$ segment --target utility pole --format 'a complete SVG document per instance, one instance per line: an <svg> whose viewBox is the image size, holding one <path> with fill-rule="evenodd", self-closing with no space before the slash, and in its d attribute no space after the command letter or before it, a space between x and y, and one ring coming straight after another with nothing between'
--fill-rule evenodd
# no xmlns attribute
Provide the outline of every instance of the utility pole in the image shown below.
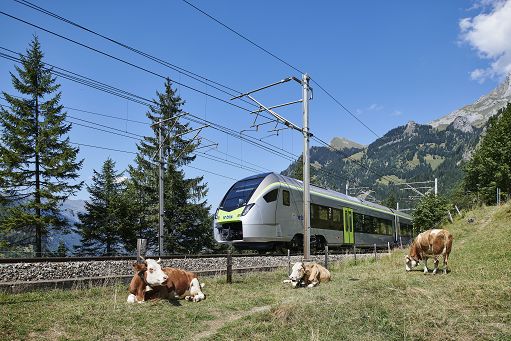
<svg viewBox="0 0 511 341"><path fill-rule="evenodd" d="M159 247L159 256L161 257L163 254L163 244L164 222L164 180L163 176L164 172L163 165L163 149L162 126L162 120L161 117L158 123L159 127L159 135L158 133L159 139L159 231L158 235Z"/></svg>
<svg viewBox="0 0 511 341"><path fill-rule="evenodd" d="M278 123L282 123L287 127L301 132L304 138L303 165L303 233L304 260L309 260L310 256L310 169L309 146L309 140L312 135L309 130L309 109L310 89L309 82L310 78L307 74L303 74L301 80L295 77L289 77L282 80L250 91L231 98L231 100L247 97L258 105L260 109L250 113L256 115L256 121L260 112L265 111L272 115ZM302 99L274 106L266 106L255 99L251 94L284 83L293 80L302 85ZM297 103L303 102L303 127L297 126L274 111L273 109ZM259 126L254 122L253 126Z"/></svg>
<svg viewBox="0 0 511 341"><path fill-rule="evenodd" d="M438 180L436 177L434 180L434 191L435 197L437 196L438 192Z"/></svg>
<svg viewBox="0 0 511 341"><path fill-rule="evenodd" d="M302 96L303 104L303 127L302 131L304 139L303 162L303 185L304 187L303 196L304 228L304 260L309 260L310 256L310 170L309 147L310 134L309 131L309 76L305 73L302 77L303 97Z"/></svg>

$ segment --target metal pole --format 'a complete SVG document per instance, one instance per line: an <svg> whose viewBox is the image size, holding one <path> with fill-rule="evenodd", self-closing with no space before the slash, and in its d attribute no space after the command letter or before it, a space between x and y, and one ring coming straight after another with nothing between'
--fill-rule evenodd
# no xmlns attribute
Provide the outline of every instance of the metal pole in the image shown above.
<svg viewBox="0 0 511 341"><path fill-rule="evenodd" d="M396 210L399 211L399 202L397 202L396 205Z"/></svg>
<svg viewBox="0 0 511 341"><path fill-rule="evenodd" d="M163 149L162 126L162 121L160 118L159 125L159 231L158 235L159 243L159 256L163 256L163 244L164 222L164 185L163 180L164 182L163 175Z"/></svg>
<svg viewBox="0 0 511 341"><path fill-rule="evenodd" d="M345 187L345 194L348 195L349 182L347 180Z"/></svg>
<svg viewBox="0 0 511 341"><path fill-rule="evenodd" d="M310 171L309 148L309 103L309 76L305 73L302 77L303 95L303 133L304 139L303 162L303 180L304 190L303 194L304 216L304 260L310 260Z"/></svg>
<svg viewBox="0 0 511 341"><path fill-rule="evenodd" d="M356 264L356 249L355 244L353 244L353 248L354 260L355 266Z"/></svg>
<svg viewBox="0 0 511 341"><path fill-rule="evenodd" d="M374 244L374 250L375 262L377 259L377 251L376 244Z"/></svg>
<svg viewBox="0 0 511 341"><path fill-rule="evenodd" d="M391 251L390 242L388 242L388 250L389 256L391 253Z"/></svg>
<svg viewBox="0 0 511 341"><path fill-rule="evenodd" d="M438 182L437 180L439 179L435 178L434 193L436 197L438 193Z"/></svg>

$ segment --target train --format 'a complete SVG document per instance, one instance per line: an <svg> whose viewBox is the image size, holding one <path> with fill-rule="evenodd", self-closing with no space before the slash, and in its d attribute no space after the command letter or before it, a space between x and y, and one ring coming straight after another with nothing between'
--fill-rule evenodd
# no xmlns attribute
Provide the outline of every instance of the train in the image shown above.
<svg viewBox="0 0 511 341"><path fill-rule="evenodd" d="M218 243L232 245L237 249L266 250L277 250L285 248L299 250L303 248L303 182L277 173L262 173L239 180L227 191L215 213L213 226L214 238ZM377 204L321 187L310 185L310 222L311 250L323 250L326 245L333 248L353 247L384 247L410 243L415 234L411 215Z"/></svg>

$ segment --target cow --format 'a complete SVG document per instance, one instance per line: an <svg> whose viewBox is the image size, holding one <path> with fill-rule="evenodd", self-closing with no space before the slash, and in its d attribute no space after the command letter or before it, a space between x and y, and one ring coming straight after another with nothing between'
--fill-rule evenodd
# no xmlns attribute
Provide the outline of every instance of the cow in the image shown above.
<svg viewBox="0 0 511 341"><path fill-rule="evenodd" d="M405 256L405 267L406 271L410 271L412 268L417 266L421 260L424 260L424 274L427 274L429 271L427 267L427 261L429 257L434 257L434 267L433 274L437 274L439 260L438 257L443 255L444 264L443 273L447 274L447 268L448 258L452 247L453 237L450 232L444 229L432 229L421 233L414 239L410 247L409 254Z"/></svg>
<svg viewBox="0 0 511 341"><path fill-rule="evenodd" d="M303 286L310 288L317 286L321 281L321 283L330 281L331 277L330 272L325 268L319 264L312 262L308 263L296 262L292 268L292 270L288 280L284 280L284 283L291 283L294 289L298 287Z"/></svg>
<svg viewBox="0 0 511 341"><path fill-rule="evenodd" d="M145 259L143 263L133 263L133 269L135 270L135 274L130 283L128 290L130 294L127 299L127 302L132 303L136 302L141 303L145 301L148 293L151 299L156 295L156 291L152 288L157 288L167 283L168 277L162 269L159 263L160 263L161 259L156 260L152 259Z"/></svg>
<svg viewBox="0 0 511 341"><path fill-rule="evenodd" d="M200 284L197 277L194 273L174 268L167 267L162 269L159 263L160 260L156 261L151 259L147 259L142 263L135 263L134 266L136 273L132 280L128 289L130 293L127 300L130 303L141 303L147 300L155 298L183 298L190 301L198 302L205 299L205 295L202 291L203 284Z"/></svg>

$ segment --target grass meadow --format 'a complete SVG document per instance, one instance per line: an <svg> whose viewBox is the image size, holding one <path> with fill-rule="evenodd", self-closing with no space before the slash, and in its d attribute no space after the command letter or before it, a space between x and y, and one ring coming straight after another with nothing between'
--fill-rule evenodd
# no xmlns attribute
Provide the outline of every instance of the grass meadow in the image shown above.
<svg viewBox="0 0 511 341"><path fill-rule="evenodd" d="M0 340L235 340L483 340L511 340L511 204L499 208L484 207L468 213L453 224L445 227L455 235L449 264L450 274L424 275L420 266L410 273L405 273L403 260L406 250L394 250L390 256L383 256L377 260L370 259L331 264L332 282L310 289L293 289L281 281L288 275L285 270L266 273L235 275L233 284L225 284L225 276L202 278L207 299L199 303L180 301L155 301L142 304L126 304L126 286L117 285L82 289L41 291L14 295L0 294ZM474 218L475 222L467 223L468 218Z"/></svg>

